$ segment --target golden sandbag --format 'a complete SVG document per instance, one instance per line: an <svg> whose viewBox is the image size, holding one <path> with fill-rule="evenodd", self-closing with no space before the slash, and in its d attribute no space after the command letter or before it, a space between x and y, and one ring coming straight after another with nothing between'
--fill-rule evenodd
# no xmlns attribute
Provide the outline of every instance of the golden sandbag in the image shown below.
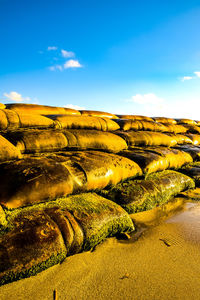
<svg viewBox="0 0 200 300"><path fill-rule="evenodd" d="M80 112L74 109L67 108L61 107L57 107L41 105L33 104L26 104L18 103L16 104L6 104L6 108L13 110L17 112L32 114L48 115L53 114L59 114L76 115L80 115Z"/></svg>

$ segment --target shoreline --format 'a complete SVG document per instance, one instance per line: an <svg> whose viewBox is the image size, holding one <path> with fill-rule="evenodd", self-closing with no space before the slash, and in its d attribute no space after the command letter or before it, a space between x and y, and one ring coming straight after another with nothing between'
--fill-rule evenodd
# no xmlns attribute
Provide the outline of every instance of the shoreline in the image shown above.
<svg viewBox="0 0 200 300"><path fill-rule="evenodd" d="M86 252L67 257L63 263L52 267L42 272L35 276L17 281L0 287L1 300L5 300L15 298L16 300L27 299L53 299L53 295L55 291L58 299L149 299L155 300L160 299L198 299L200 292L199 280L200 276L200 259L199 255L200 243L200 202L193 203L186 203L185 208L158 225L149 228L142 232L136 241L131 239L127 241L114 238L109 238L101 244L97 246L93 252Z"/></svg>

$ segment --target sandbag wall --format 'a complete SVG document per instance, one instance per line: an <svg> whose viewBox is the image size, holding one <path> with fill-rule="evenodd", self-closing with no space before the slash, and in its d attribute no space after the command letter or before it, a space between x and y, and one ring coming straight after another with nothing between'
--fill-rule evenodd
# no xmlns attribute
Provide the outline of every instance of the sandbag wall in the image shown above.
<svg viewBox="0 0 200 300"><path fill-rule="evenodd" d="M145 116L128 115L124 116L95 111L79 111L67 108L45 106L29 104L8 104L0 107L0 283L2 284L33 275L46 268L62 261L65 257L82 251L91 249L107 237L121 233L134 231L134 225L131 218L131 214L147 210L171 200L177 195L185 197L188 190L198 198L200 181L200 122L187 119L173 119L160 117L152 118Z"/></svg>

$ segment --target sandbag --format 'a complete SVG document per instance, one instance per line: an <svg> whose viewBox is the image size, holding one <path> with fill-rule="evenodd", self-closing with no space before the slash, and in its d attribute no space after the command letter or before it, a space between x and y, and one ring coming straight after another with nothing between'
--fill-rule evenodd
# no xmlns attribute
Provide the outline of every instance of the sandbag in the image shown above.
<svg viewBox="0 0 200 300"><path fill-rule="evenodd" d="M142 170L145 174L149 174L154 172L161 171L172 168L176 169L180 168L185 164L193 162L193 160L190 154L183 151L181 151L177 149L170 149L163 147L150 147L152 148L140 149L136 149L121 151L119 154L130 159L134 161L140 166Z"/></svg>
<svg viewBox="0 0 200 300"><path fill-rule="evenodd" d="M196 125L184 124L184 126L187 130L187 133L193 133L200 134L200 127Z"/></svg>
<svg viewBox="0 0 200 300"><path fill-rule="evenodd" d="M88 116L99 117L104 118L117 119L119 118L115 115L110 113L100 111L86 110L80 110L81 115L84 116Z"/></svg>
<svg viewBox="0 0 200 300"><path fill-rule="evenodd" d="M165 158L168 163L168 168L178 169L187 164L193 162L192 156L188 153L186 153L183 151L176 149L170 149L166 147L150 147L149 146L148 151L153 151L153 152L158 154Z"/></svg>
<svg viewBox="0 0 200 300"><path fill-rule="evenodd" d="M15 132L13 131L3 135L11 142L23 153L32 153L49 152L62 150L66 148L71 148L79 150L91 149L102 150L110 152L118 152L124 149L127 149L127 145L124 139L119 136L109 132L104 132L96 130L84 130L86 129L78 130L74 129L70 130L47 130L35 130L23 131L23 130Z"/></svg>
<svg viewBox="0 0 200 300"><path fill-rule="evenodd" d="M5 104L1 103L0 104L0 109L5 109L6 108Z"/></svg>
<svg viewBox="0 0 200 300"><path fill-rule="evenodd" d="M165 122L164 126L165 124L165 132L173 133L175 134L182 133L186 133L188 130L189 129L184 126L186 125L171 124L166 124Z"/></svg>
<svg viewBox="0 0 200 300"><path fill-rule="evenodd" d="M100 189L110 185L115 184L127 178L143 175L141 169L135 162L117 155L96 151L86 151L84 152L72 151L61 153L38 157L31 157L9 163L0 164L0 204L10 208L14 208L43 201L49 201L59 197L68 195L74 193Z"/></svg>
<svg viewBox="0 0 200 300"><path fill-rule="evenodd" d="M0 162L2 162L17 159L21 158L21 154L19 150L15 146L2 136L0 134Z"/></svg>
<svg viewBox="0 0 200 300"><path fill-rule="evenodd" d="M0 236L0 285L33 275L53 265L62 261L66 256L66 249L62 235L57 225L45 212L37 210L31 212L25 211L17 214L10 223L11 230Z"/></svg>
<svg viewBox="0 0 200 300"><path fill-rule="evenodd" d="M80 113L78 110L67 108L61 107L47 106L43 105L31 104L18 103L16 104L6 104L6 108L20 113L33 114L47 115L54 114L59 114L76 115L80 115Z"/></svg>
<svg viewBox="0 0 200 300"><path fill-rule="evenodd" d="M180 145L175 147L180 150L181 150L181 151L189 154L193 159L194 160L200 160L200 147L191 145Z"/></svg>
<svg viewBox="0 0 200 300"><path fill-rule="evenodd" d="M145 116L137 115L117 115L118 118L123 119L139 120L152 121L153 121L153 119L149 117Z"/></svg>
<svg viewBox="0 0 200 300"><path fill-rule="evenodd" d="M185 198L190 201L192 200L199 201L200 199L200 189L198 186L197 188L191 189L185 191L180 193L180 196Z"/></svg>
<svg viewBox="0 0 200 300"><path fill-rule="evenodd" d="M0 165L0 204L8 208L14 208L43 201L51 200L57 197L67 195L73 193L75 182L74 176L71 175L69 170L63 165L49 158L41 157L31 157L8 163L4 163Z"/></svg>
<svg viewBox="0 0 200 300"><path fill-rule="evenodd" d="M136 132L132 131L124 132L120 131L115 133L117 134L123 138L127 143L129 147L136 146L159 146L164 145L162 146L172 147L176 145L177 143L176 139L165 134L158 132L138 131Z"/></svg>
<svg viewBox="0 0 200 300"><path fill-rule="evenodd" d="M12 130L16 129L20 127L20 122L18 114L14 111L7 109L0 109L0 130Z"/></svg>
<svg viewBox="0 0 200 300"><path fill-rule="evenodd" d="M163 117L154 117L153 119L157 122L159 122L165 124L177 124L177 121L175 119Z"/></svg>
<svg viewBox="0 0 200 300"><path fill-rule="evenodd" d="M25 130L8 132L7 133L3 135L16 146L21 152L22 153L38 153L43 152L58 151L63 149L68 146L68 141L64 134L60 131L52 130L48 129L50 130L31 130L23 131Z"/></svg>
<svg viewBox="0 0 200 300"><path fill-rule="evenodd" d="M165 203L170 200L170 198L176 195L182 191L189 188L194 188L195 184L193 180L189 177L183 174L174 171L170 171L166 171L158 172L150 175L144 180L130 180L120 183L113 187L108 190L101 191L101 194L105 197L119 204L130 214L148 210L158 205Z"/></svg>
<svg viewBox="0 0 200 300"><path fill-rule="evenodd" d="M108 118L103 118L88 116L77 116L57 115L48 115L48 118L54 120L57 125L57 128L74 129L93 129L105 131L114 131L120 129L119 125L115 122Z"/></svg>
<svg viewBox="0 0 200 300"><path fill-rule="evenodd" d="M115 153L128 148L126 143L124 139L117 135L109 132L105 132L94 130L77 130L73 129L75 130L69 130L63 131L63 133L68 139L70 148L71 147L79 149L77 150L84 149L91 149L102 150ZM70 137L72 134L76 139L76 143L70 142Z"/></svg>
<svg viewBox="0 0 200 300"><path fill-rule="evenodd" d="M170 133L166 134L174 138L175 139L176 139L178 145L181 144L179 145L188 144L193 144L193 142L191 138L190 139L189 135L185 134L186 135L180 134L173 134Z"/></svg>
<svg viewBox="0 0 200 300"><path fill-rule="evenodd" d="M133 231L134 227L130 217L119 205L95 194L83 194L57 200L51 203L47 203L12 211L7 213L8 223L0 238L0 285L25 277L28 277L62 261L67 255L71 255L81 251L91 249L107 237L120 233Z"/></svg>
<svg viewBox="0 0 200 300"><path fill-rule="evenodd" d="M33 114L27 114L23 113L23 114L18 112L19 122L19 128L50 128L55 126L54 121L48 118L41 115Z"/></svg>
<svg viewBox="0 0 200 300"><path fill-rule="evenodd" d="M196 134L186 134L187 137L191 140L193 145L199 145L200 143L200 135Z"/></svg>
<svg viewBox="0 0 200 300"><path fill-rule="evenodd" d="M165 132L166 130L165 125L152 121L140 120L122 119L118 119L114 121L119 124L121 130L127 131L130 130L136 130L134 131L143 130L156 131Z"/></svg>
<svg viewBox="0 0 200 300"><path fill-rule="evenodd" d="M196 124L195 120L194 120L183 118L179 119L174 119L176 120L178 124L186 124L195 125Z"/></svg>
<svg viewBox="0 0 200 300"><path fill-rule="evenodd" d="M43 116L31 114L18 113L18 112L7 109L1 109L0 112L0 130L14 130L20 128L47 128L54 127L54 121L50 119Z"/></svg>
<svg viewBox="0 0 200 300"><path fill-rule="evenodd" d="M195 162L193 165L187 166L181 169L180 172L184 173L185 174L195 180L195 183L197 187L200 187L200 164L199 162Z"/></svg>
<svg viewBox="0 0 200 300"><path fill-rule="evenodd" d="M79 169L83 170L86 177L86 182L82 185L81 191L86 191L104 188L106 186L110 185L114 185L119 182L127 178L134 177L142 175L142 171L138 164L124 157L114 154L97 151L86 151L82 152L76 151L78 152L71 152L61 153L66 157L71 158L65 164L68 168L68 162L70 165L71 161L80 167Z"/></svg>

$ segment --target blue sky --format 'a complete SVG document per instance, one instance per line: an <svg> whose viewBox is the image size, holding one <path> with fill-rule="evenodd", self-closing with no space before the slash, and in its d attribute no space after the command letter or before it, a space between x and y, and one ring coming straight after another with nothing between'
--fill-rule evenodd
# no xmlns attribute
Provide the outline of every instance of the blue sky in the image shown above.
<svg viewBox="0 0 200 300"><path fill-rule="evenodd" d="M4 103L35 103L48 105L77 107L126 114L140 114L154 116L186 117L200 120L200 41L199 37L200 25L200 1L190 0L158 1L154 0L128 1L104 0L98 1L92 0L76 1L44 0L40 1L0 0L0 35L1 39L0 56L0 101Z"/></svg>

